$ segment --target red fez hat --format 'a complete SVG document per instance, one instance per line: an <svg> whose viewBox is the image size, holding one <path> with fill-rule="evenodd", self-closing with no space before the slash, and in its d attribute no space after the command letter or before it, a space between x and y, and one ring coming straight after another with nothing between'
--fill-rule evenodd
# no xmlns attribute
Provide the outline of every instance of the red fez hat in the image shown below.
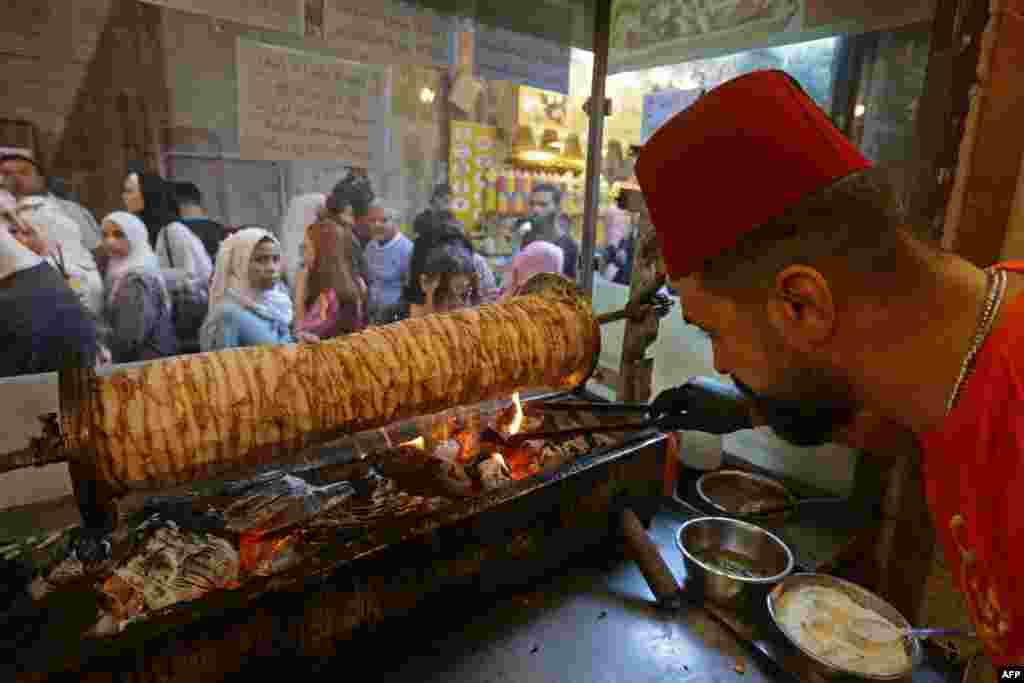
<svg viewBox="0 0 1024 683"><path fill-rule="evenodd" d="M642 148L636 163L636 174L657 233L669 277L681 278L699 269L704 261L731 249L741 237L798 203L801 198L871 165L789 75L775 69L744 74L715 88L664 124Z"/></svg>

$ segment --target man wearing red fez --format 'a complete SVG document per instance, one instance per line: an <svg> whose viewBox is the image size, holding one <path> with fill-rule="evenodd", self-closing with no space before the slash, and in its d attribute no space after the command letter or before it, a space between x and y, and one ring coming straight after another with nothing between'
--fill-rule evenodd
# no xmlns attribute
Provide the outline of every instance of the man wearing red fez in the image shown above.
<svg viewBox="0 0 1024 683"><path fill-rule="evenodd" d="M996 665L1024 664L1024 515L1013 501L1024 485L1024 261L1002 263L983 269L914 237L905 226L881 174L854 148L792 79L781 71L761 71L739 77L713 90L665 124L640 151L635 171L658 235L667 272L680 296L686 321L706 331L713 346L716 371L729 376L755 413L787 441L800 445L824 444L866 414L890 421L912 432L921 448L929 509L957 584L964 595L978 633ZM749 419L722 410L705 377L659 395L652 406L663 415L686 409L708 423L692 427L722 433L749 426ZM684 221L679 198L689 198ZM717 406L708 417L703 402Z"/></svg>

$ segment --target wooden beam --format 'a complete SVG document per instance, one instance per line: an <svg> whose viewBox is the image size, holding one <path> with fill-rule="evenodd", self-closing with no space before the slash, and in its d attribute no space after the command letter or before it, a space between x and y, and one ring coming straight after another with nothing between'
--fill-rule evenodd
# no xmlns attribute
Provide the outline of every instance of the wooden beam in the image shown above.
<svg viewBox="0 0 1024 683"><path fill-rule="evenodd" d="M938 241L943 237L946 210L957 166L963 125L969 106L969 90L976 73L979 38L987 17L988 0L938 0L933 25L925 84L917 109L916 135L917 143L913 188L908 204L909 220L920 236Z"/></svg>
<svg viewBox="0 0 1024 683"><path fill-rule="evenodd" d="M627 319L623 342L617 400L632 402L645 402L649 400L652 392L653 359L647 358L647 350L657 338L660 325L660 317L653 310L641 320ZM645 208L641 208L635 215L634 253L630 287L630 299L641 296L649 292L659 276L659 251L654 227Z"/></svg>
<svg viewBox="0 0 1024 683"><path fill-rule="evenodd" d="M592 296L594 272L593 262L596 244L597 212L599 208L604 122L606 111L604 107L591 107L589 115L583 225L580 250L581 266L581 285L587 296ZM611 19L611 0L596 0L594 24L594 58L590 102L604 102L607 77Z"/></svg>
<svg viewBox="0 0 1024 683"><path fill-rule="evenodd" d="M983 33L965 34L962 45L978 52L974 82L969 87L970 108L964 124L956 176L946 216L945 245L977 265L986 266L1000 259L1013 206L1024 147L1024 138L1019 133L1020 123L1024 118L1024 99L1020 95L1024 82L1024 0L993 1Z"/></svg>

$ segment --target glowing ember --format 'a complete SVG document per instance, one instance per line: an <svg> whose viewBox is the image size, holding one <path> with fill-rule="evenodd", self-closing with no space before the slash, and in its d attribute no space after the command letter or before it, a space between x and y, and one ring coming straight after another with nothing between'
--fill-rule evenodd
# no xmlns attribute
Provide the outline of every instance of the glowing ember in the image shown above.
<svg viewBox="0 0 1024 683"><path fill-rule="evenodd" d="M409 441L399 444L398 448L406 447L410 447L421 451L425 450L426 444L424 437L420 436Z"/></svg>
<svg viewBox="0 0 1024 683"><path fill-rule="evenodd" d="M522 427L524 415L518 391L512 394L512 400L515 407L515 415L509 427L508 434L513 435L519 433Z"/></svg>

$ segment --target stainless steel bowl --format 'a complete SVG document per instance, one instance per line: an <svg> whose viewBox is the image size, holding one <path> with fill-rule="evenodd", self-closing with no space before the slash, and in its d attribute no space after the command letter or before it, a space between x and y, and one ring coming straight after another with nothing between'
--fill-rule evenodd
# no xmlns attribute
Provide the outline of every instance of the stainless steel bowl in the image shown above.
<svg viewBox="0 0 1024 683"><path fill-rule="evenodd" d="M734 517L742 518L747 517L739 512L744 504L753 501L764 502L769 508L795 503L796 499L782 484L768 477L740 470L727 469L708 473L701 476L697 482L697 492L701 500L720 513ZM774 526L784 521L788 515L784 513L759 517L756 522L769 526Z"/></svg>
<svg viewBox="0 0 1024 683"><path fill-rule="evenodd" d="M683 556L687 574L687 590L700 590L707 599L724 606L738 607L750 602L760 602L770 588L792 572L794 565L794 554L783 541L769 531L750 523L726 517L701 517L684 522L677 535L677 545ZM719 568L699 559L698 555L710 550L727 551L742 556L759 578L751 578Z"/></svg>
<svg viewBox="0 0 1024 683"><path fill-rule="evenodd" d="M875 612L900 629L911 628L909 623L898 610L875 594L855 584L826 574L800 573L789 576L770 591L766 599L769 613L776 626L791 643L812 661L819 673L828 677L852 676L864 680L889 681L905 678L920 664L923 654L923 649L919 638L907 637L903 640L910 662L907 670L889 675L881 676L873 676L839 667L815 655L801 646L795 637L789 633L779 620L777 612L778 602L787 592L810 586L822 586L842 591L860 606Z"/></svg>

